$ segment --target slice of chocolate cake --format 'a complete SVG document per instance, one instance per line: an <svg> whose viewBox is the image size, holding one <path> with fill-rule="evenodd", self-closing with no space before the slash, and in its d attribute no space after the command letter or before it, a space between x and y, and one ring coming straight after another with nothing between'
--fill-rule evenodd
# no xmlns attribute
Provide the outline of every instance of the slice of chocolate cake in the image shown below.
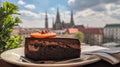
<svg viewBox="0 0 120 67"><path fill-rule="evenodd" d="M25 56L30 59L37 61L44 60L51 60L55 61L64 60L76 58L80 57L80 51L81 53L80 48L80 43L78 39L68 38L26 38L25 43Z"/></svg>

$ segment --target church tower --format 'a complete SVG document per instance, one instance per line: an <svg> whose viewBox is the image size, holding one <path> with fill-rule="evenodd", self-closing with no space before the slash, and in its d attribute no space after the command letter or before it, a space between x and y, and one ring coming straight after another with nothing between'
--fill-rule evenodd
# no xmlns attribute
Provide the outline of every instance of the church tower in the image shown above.
<svg viewBox="0 0 120 67"><path fill-rule="evenodd" d="M52 26L54 30L55 27L54 24L55 26L54 21L54 17L52 20Z"/></svg>
<svg viewBox="0 0 120 67"><path fill-rule="evenodd" d="M46 10L45 21L45 29L48 29L48 19L47 12Z"/></svg>
<svg viewBox="0 0 120 67"><path fill-rule="evenodd" d="M60 17L59 9L57 8L56 20L55 21L54 28L55 30L59 30L63 29Z"/></svg>
<svg viewBox="0 0 120 67"><path fill-rule="evenodd" d="M55 22L57 23L61 23L59 11L58 7L57 9L56 20Z"/></svg>
<svg viewBox="0 0 120 67"><path fill-rule="evenodd" d="M71 9L71 14L70 25L72 27L75 25L73 15L73 11Z"/></svg>

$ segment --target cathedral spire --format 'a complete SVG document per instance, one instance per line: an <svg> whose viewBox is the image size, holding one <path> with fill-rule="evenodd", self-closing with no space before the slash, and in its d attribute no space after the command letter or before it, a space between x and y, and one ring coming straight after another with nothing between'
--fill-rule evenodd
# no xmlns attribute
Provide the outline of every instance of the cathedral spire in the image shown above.
<svg viewBox="0 0 120 67"><path fill-rule="evenodd" d="M63 29L60 17L59 9L57 8L56 18L54 26L55 31L56 30L62 30Z"/></svg>
<svg viewBox="0 0 120 67"><path fill-rule="evenodd" d="M46 10L45 19L45 29L48 29L48 17L47 12Z"/></svg>
<svg viewBox="0 0 120 67"><path fill-rule="evenodd" d="M56 19L55 23L61 23L60 18L59 8L57 6L57 10Z"/></svg>
<svg viewBox="0 0 120 67"><path fill-rule="evenodd" d="M71 17L70 22L72 28L75 24L74 23L73 13L73 10L71 10Z"/></svg>

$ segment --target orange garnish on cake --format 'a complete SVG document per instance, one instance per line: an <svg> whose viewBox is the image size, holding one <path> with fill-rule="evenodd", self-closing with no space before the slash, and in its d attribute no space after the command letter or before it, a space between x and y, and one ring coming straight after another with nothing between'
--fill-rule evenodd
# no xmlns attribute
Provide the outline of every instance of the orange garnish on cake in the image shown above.
<svg viewBox="0 0 120 67"><path fill-rule="evenodd" d="M46 30L43 31L35 33L31 33L30 36L34 38L49 38L56 37L56 33L50 32Z"/></svg>

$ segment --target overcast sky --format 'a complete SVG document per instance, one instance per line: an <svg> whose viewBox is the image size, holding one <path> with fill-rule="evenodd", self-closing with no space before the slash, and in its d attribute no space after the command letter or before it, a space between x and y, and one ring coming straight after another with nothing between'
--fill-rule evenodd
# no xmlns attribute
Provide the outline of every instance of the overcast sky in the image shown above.
<svg viewBox="0 0 120 67"><path fill-rule="evenodd" d="M74 17L75 23L76 25L81 24L86 25L84 26L95 27L104 27L106 23L107 24L116 23L120 23L120 0L1 0L4 1L8 1L13 3L19 6L19 11L21 14L20 18L22 19L23 23L20 25L23 27L42 27L43 29L44 25L45 11L49 12L48 13L49 21L49 27L53 26L52 25L53 18L54 19L55 19L56 11L57 7L59 7L61 18L61 20L66 22L66 23L70 22L70 10L72 9L74 12Z"/></svg>

